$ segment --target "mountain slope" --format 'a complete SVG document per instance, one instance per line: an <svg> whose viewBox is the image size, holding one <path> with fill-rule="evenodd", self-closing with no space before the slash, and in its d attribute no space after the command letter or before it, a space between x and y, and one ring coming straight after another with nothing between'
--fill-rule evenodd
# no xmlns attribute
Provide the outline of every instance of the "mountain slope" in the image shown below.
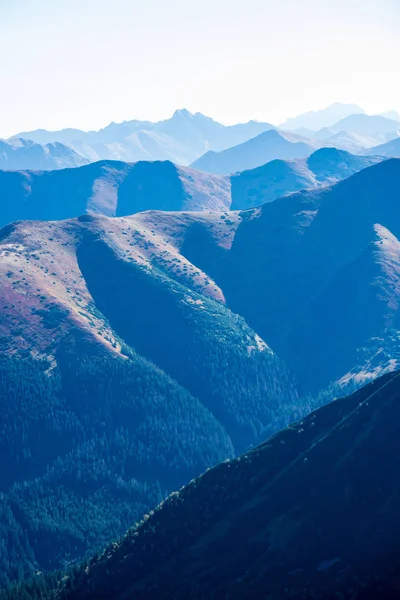
<svg viewBox="0 0 400 600"><path fill-rule="evenodd" d="M89 215L61 222L19 222L0 230L0 359L1 433L0 440L2 512L1 576L3 584L34 571L60 567L107 543L159 500L207 467L244 450L336 395L396 369L400 363L400 214L398 208L400 160L392 159L368 168L333 186L290 194L254 210L218 213L146 212L119 218ZM319 564L337 555L320 557Z"/></svg>
<svg viewBox="0 0 400 600"><path fill-rule="evenodd" d="M92 162L100 160L115 160L131 162L141 160L170 160L178 164L187 165L210 149L219 151L243 142L265 131L273 128L271 124L252 121L248 123L229 126L225 126L199 113L193 114L186 109L176 111L170 119L154 123L146 121L127 121L119 124L113 123L98 131L85 132L72 129L53 132L42 130L21 133L17 136L40 143L57 142L65 143Z"/></svg>
<svg viewBox="0 0 400 600"><path fill-rule="evenodd" d="M238 216L215 223L210 213L142 213L134 217L113 219L89 215L68 222L18 222L0 230L0 364L1 428L0 457L4 466L0 478L5 533L0 544L0 581L2 585L38 570L52 570L92 552L122 533L126 527L169 492L212 465L255 443L264 432L273 432L303 413L293 381L279 358L240 316L227 309L222 290L203 272L177 251L191 225L213 234L222 254L229 245L239 220Z"/></svg>
<svg viewBox="0 0 400 600"><path fill-rule="evenodd" d="M400 137L395 139L384 144L379 145L369 149L363 152L364 155L369 155L374 154L378 156L381 156L389 158L400 158Z"/></svg>
<svg viewBox="0 0 400 600"><path fill-rule="evenodd" d="M273 437L250 453L216 467L173 495L97 559L72 577L57 597L72 600L139 598L249 598L268 597L272 600L340 598L395 598L400 586L398 557L400 528L397 517L400 499L397 477L400 448L398 429L400 405L400 377L398 373L380 379L349 397L335 401Z"/></svg>
<svg viewBox="0 0 400 600"><path fill-rule="evenodd" d="M231 177L232 193L232 203L231 207L233 210L251 208L274 200L288 193L308 188L316 188L334 183L347 177L382 160L376 157L367 158L351 155L350 153L332 148L323 148L310 155L307 159L296 159L288 161L278 160L272 161L256 169L242 172Z"/></svg>
<svg viewBox="0 0 400 600"><path fill-rule="evenodd" d="M400 160L392 159L368 168L333 186L291 194L254 210L240 213L241 220L229 251L223 255L216 252L210 239L207 254L194 237L187 240L182 253L212 276L223 291L229 307L241 315L284 360L299 379L304 393L325 389L331 382L365 380L396 366L399 357L399 290L397 283L400 266L397 248L400 237L400 225L397 199L400 182Z"/></svg>
<svg viewBox="0 0 400 600"><path fill-rule="evenodd" d="M227 174L245 170L255 168L275 159L286 159L301 158L310 155L315 148L310 141L297 135L284 132L279 132L275 130L271 130L265 132L254 138L244 143L228 149L219 153L211 151L207 153L192 164L192 167L207 172L219 174Z"/></svg>
<svg viewBox="0 0 400 600"><path fill-rule="evenodd" d="M43 145L38 144L28 140L20 139L15 139L8 141L0 140L0 169L13 171L22 169L43 170L50 170L81 166L87 164L88 161L72 149L60 143L54 143Z"/></svg>
<svg viewBox="0 0 400 600"><path fill-rule="evenodd" d="M300 115L294 118L290 118L280 125L280 129L293 130L301 128L308 129L312 131L317 131L325 127L330 127L340 120L355 114L362 114L364 113L363 109L356 105L352 104L347 104L335 103L322 110L308 112Z"/></svg>
<svg viewBox="0 0 400 600"><path fill-rule="evenodd" d="M2 200L0 208L0 226L16 220L27 219L58 220L75 217L88 212L103 214L109 216L122 216L150 209L183 210L227 210L230 206L230 181L221 177L197 172L192 169L177 167L169 162L138 163L133 164L111 161L102 161L76 169L68 169L52 172L0 172L0 192Z"/></svg>

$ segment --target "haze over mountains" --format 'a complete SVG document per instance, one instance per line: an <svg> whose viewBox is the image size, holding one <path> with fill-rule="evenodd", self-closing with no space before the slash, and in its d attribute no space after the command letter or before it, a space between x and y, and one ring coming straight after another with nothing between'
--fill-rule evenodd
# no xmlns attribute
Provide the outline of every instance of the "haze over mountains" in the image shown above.
<svg viewBox="0 0 400 600"><path fill-rule="evenodd" d="M342 119L355 114L364 114L364 110L360 107L354 104L349 104L335 103L324 109L315 111L310 111L293 118L288 119L280 125L280 128L284 130L293 130L304 129L316 132L321 129L333 125Z"/></svg>
<svg viewBox="0 0 400 600"><path fill-rule="evenodd" d="M400 159L390 158L396 151L400 128L396 115L368 116L355 106L336 105L320 112L303 115L303 129L289 132L258 122L226 127L198 113L178 110L171 119L154 124L135 121L112 125L98 132L32 132L35 142L14 139L3 145L14 159L20 151L43 166L34 170L10 167L0 171L0 457L0 588L35 574L35 583L0 594L0 600L115 598L170 598L255 597L266 588L272 600L288 597L320 600L328 590L346 595L353 584L380 586L387 574L380 562L373 582L366 577L378 556L395 556L397 531L387 526L399 509L394 473L398 458L396 429L400 364ZM191 483L119 542L114 541L171 493L223 460L227 462ZM70 575L41 576L93 555L114 540L106 552ZM146 157L150 160L96 160L102 154ZM369 386L306 417L313 410L372 381ZM277 435L254 451L250 449L300 418L304 420ZM323 128L313 132L304 126L324 122ZM57 591L46 594L47 581L53 581ZM83 166L61 168L74 159Z"/></svg>
<svg viewBox="0 0 400 600"><path fill-rule="evenodd" d="M394 111L378 116L367 115L356 105L335 104L323 110L305 114L288 121L278 128L268 123L252 121L242 124L225 126L199 113L193 114L185 109L176 111L171 118L156 123L134 120L121 123L113 123L98 131L87 132L75 129L67 129L53 132L40 129L32 132L21 132L9 140L10 145L21 144L21 139L33 141L37 145L36 152L47 155L51 144L62 144L63 153L68 155L67 147L72 153L68 160L73 161L77 154L81 155L82 164L87 161L114 160L128 162L162 160L169 160L179 165L188 165L194 163L197 169L203 164L205 170L211 171L214 160L228 161L225 165L215 167L214 172L228 173L255 167L274 159L303 158L319 147L327 146L358 153L396 138L400 136L400 124ZM31 154L24 152L16 167L11 161L6 168L15 169L48 169L74 165L65 158L63 162L59 159L54 168L50 161L35 162ZM247 160L239 159L241 152L249 155ZM212 154L228 151L220 158ZM270 135L261 135L271 131Z"/></svg>
<svg viewBox="0 0 400 600"><path fill-rule="evenodd" d="M77 152L92 162L102 159L127 161L150 160L169 160L181 165L187 165L211 148L217 151L239 144L273 127L267 123L251 122L227 127L199 113L193 114L184 109L176 111L170 119L156 123L137 121L130 121L119 124L113 123L98 132L87 132L69 129L56 132L49 132L42 130L21 133L16 136L44 144L56 141L70 145Z"/></svg>

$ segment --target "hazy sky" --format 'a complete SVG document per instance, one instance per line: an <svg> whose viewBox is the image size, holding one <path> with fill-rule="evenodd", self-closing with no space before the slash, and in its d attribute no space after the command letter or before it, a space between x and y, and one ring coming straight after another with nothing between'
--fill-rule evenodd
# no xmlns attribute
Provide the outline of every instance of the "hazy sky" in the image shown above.
<svg viewBox="0 0 400 600"><path fill-rule="evenodd" d="M255 118L276 123L306 110L321 108L335 101L359 103L369 112L378 112L393 108L400 111L399 57L400 53L400 0L140 0L0 0L0 137L6 137L19 131L41 127L52 129L70 126L86 129L102 127L109 122L136 118L154 120L167 117L177 108L199 111L227 123Z"/></svg>

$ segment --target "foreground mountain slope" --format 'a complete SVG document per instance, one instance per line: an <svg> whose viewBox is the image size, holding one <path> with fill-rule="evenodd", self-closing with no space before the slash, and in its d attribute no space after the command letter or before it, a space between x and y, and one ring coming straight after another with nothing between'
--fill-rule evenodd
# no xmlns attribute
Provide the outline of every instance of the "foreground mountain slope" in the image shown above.
<svg viewBox="0 0 400 600"><path fill-rule="evenodd" d="M274 160L256 169L242 172L231 177L232 191L232 209L242 209L255 207L274 200L288 193L308 188L316 188L331 184L346 178L359 171L383 160L376 157L364 157L351 155L350 153L332 148L323 148L315 152L305 159L296 159L288 161Z"/></svg>
<svg viewBox="0 0 400 600"><path fill-rule="evenodd" d="M273 437L250 453L212 469L169 498L123 538L71 578L56 597L71 600L139 598L250 598L267 597L272 599L365 598L396 597L394 586L400 587L398 555L400 528L397 516L400 504L397 476L400 447L398 428L400 405L400 377L399 373L381 378L351 396L333 402Z"/></svg>
<svg viewBox="0 0 400 600"><path fill-rule="evenodd" d="M0 230L0 365L1 427L0 457L4 467L0 476L4 534L0 545L1 585L38 571L50 570L79 559L110 541L163 497L206 468L255 443L264 432L274 432L307 409L299 405L295 386L279 358L240 316L227 309L223 293L208 275L179 254L177 247L192 224L212 232L222 253L230 244L240 217L213 222L210 213L144 213L130 218L85 217L61 222L18 222Z"/></svg>
<svg viewBox="0 0 400 600"><path fill-rule="evenodd" d="M28 140L20 139L14 139L9 141L0 140L0 169L13 171L22 169L43 170L50 170L81 166L87 164L88 160L84 158L72 149L60 143L53 143L41 145Z"/></svg>
<svg viewBox="0 0 400 600"><path fill-rule="evenodd" d="M203 171L218 174L228 174L249 169L255 168L275 159L289 159L306 157L312 153L315 148L310 141L297 135L285 132L269 130L246 142L220 152L209 151L193 163L192 167Z"/></svg>
<svg viewBox="0 0 400 600"><path fill-rule="evenodd" d="M169 162L141 162L133 164L113 161L101 161L75 169L65 169L53 172L34 172L30 171L14 172L0 171L0 193L2 201L0 208L0 225L4 225L13 221L25 219L58 220L77 217L88 212L103 214L109 216L122 216L150 209L175 210L227 210L230 206L230 181L224 178L199 172L189 168L177 167Z"/></svg>
<svg viewBox="0 0 400 600"><path fill-rule="evenodd" d="M225 126L199 113L193 114L185 109L175 111L171 118L156 123L134 120L121 123L113 123L98 131L87 132L71 129L53 132L42 130L20 133L18 137L42 143L59 142L67 144L92 162L100 160L115 160L131 162L141 160L170 160L178 164L187 165L210 149L219 151L243 142L263 132L273 128L271 124L252 121L242 124Z"/></svg>

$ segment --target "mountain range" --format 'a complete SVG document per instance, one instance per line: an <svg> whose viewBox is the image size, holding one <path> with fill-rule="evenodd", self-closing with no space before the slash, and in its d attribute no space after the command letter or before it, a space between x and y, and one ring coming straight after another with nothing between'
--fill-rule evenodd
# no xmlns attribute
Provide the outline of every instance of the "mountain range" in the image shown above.
<svg viewBox="0 0 400 600"><path fill-rule="evenodd" d="M186 167L178 167L167 161L128 163L113 161L102 161L74 169L65 169L52 172L44 171L0 172L0 194L2 201L0 208L0 226L22 219L59 220L77 217L85 213L100 214L107 216L125 216L147 210L190 211L223 211L250 208L270 201L289 192L331 184L383 159L380 158L355 156L332 148L319 150L306 159L287 161L273 161L262 167L227 177L202 172Z"/></svg>
<svg viewBox="0 0 400 600"><path fill-rule="evenodd" d="M133 120L119 124L113 123L98 131L86 132L74 129L69 129L53 132L42 130L18 133L16 137L32 140L40 144L45 144L56 141L68 145L79 154L92 162L103 159L133 162L140 160L169 160L181 165L187 165L210 149L219 151L241 143L273 127L271 124L253 121L243 124L225 126L199 113L193 114L183 108L175 112L173 116L169 119L155 123Z"/></svg>
<svg viewBox="0 0 400 600"><path fill-rule="evenodd" d="M3 144L3 168L17 170L49 169L67 167L103 160L114 160L125 162L150 161L170 161L179 165L190 165L209 172L225 174L256 167L275 159L288 159L306 157L316 149L324 146L335 147L358 154L399 137L400 123L392 112L385 115L372 116L364 114L358 106L338 104L311 115L300 116L289 128L311 120L325 125L317 130L298 125L295 131L280 130L268 123L253 121L247 123L225 126L199 113L193 114L185 109L176 111L170 119L154 123L136 120L119 123L113 123L98 131L87 132L75 129L56 131L37 130L30 132L21 132Z"/></svg>
<svg viewBox="0 0 400 600"><path fill-rule="evenodd" d="M400 374L396 373L377 380L351 396L337 400L314 412L245 455L217 466L171 496L117 542L61 583L54 596L63 600L141 599L248 598L269 598L273 600L383 599L394 600L399 594L399 521L397 517L400 501L397 477L400 448L398 430L400 399Z"/></svg>
<svg viewBox="0 0 400 600"><path fill-rule="evenodd" d="M99 132L33 132L34 141L15 138L4 143L5 170L0 170L0 491L0 589L34 575L33 583L0 594L0 600L28 599L39 588L41 600L128 597L164 598L256 597L265 588L271 600L286 597L323 598L328 589L351 599L355 589L381 588L388 576L382 562L371 580L367 576L379 550L383 561L395 555L397 530L389 528L398 504L393 474L398 452L395 433L400 361L400 215L398 208L400 160L395 157L400 126L393 115L342 114L342 120L316 131L286 132L256 121L228 128L198 113L182 110L166 121L114 123ZM330 121L335 109L308 118ZM165 497L194 479L189 485L164 503ZM164 160L126 160L130 155ZM134 525L161 502L161 507ZM342 149L354 146L356 155ZM109 158L91 162L104 153Z"/></svg>
<svg viewBox="0 0 400 600"><path fill-rule="evenodd" d="M332 125L345 118L355 114L364 114L364 110L357 105L353 104L335 103L321 110L313 111L309 111L296 117L288 119L280 125L280 128L284 130L295 130L302 129L316 132L321 129Z"/></svg>
<svg viewBox="0 0 400 600"><path fill-rule="evenodd" d="M400 160L391 159L365 169L335 185L293 193L252 210L228 212L145 212L118 218L90 214L62 221L25 221L9 224L0 231L0 356L1 434L0 439L2 512L0 553L2 586L36 571L51 571L104 547L167 495L214 464L233 457L346 390L350 391L399 366L400 228L397 193L400 182Z"/></svg>

